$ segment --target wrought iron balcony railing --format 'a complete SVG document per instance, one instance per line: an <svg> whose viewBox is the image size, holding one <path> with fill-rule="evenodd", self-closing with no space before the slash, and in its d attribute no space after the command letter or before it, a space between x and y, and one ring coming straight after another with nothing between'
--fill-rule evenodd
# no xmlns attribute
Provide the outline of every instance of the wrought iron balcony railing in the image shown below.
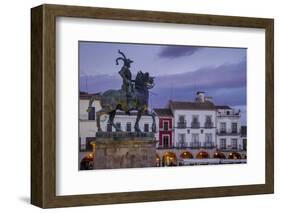
<svg viewBox="0 0 281 213"><path fill-rule="evenodd" d="M191 142L190 144L190 148L196 149L194 148L200 148L200 142Z"/></svg>
<svg viewBox="0 0 281 213"><path fill-rule="evenodd" d="M187 121L181 121L177 123L177 127L180 128L186 128L187 127L186 122Z"/></svg>
<svg viewBox="0 0 281 213"><path fill-rule="evenodd" d="M205 128L213 128L214 126L213 122L205 122L205 126L204 124Z"/></svg>
<svg viewBox="0 0 281 213"><path fill-rule="evenodd" d="M222 151L239 151L243 150L243 147L233 146L220 146L218 149Z"/></svg>
<svg viewBox="0 0 281 213"><path fill-rule="evenodd" d="M191 122L191 128L200 128L200 123L198 122Z"/></svg>
<svg viewBox="0 0 281 213"><path fill-rule="evenodd" d="M236 134L238 133L238 130L237 129L233 129L232 128L231 133Z"/></svg>
<svg viewBox="0 0 281 213"><path fill-rule="evenodd" d="M218 129L217 132L218 135L236 135L240 134L240 130L239 132L238 129L226 129L228 130L224 129Z"/></svg>
<svg viewBox="0 0 281 213"><path fill-rule="evenodd" d="M202 148L214 148L215 147L215 143L213 142L204 142Z"/></svg>
<svg viewBox="0 0 281 213"><path fill-rule="evenodd" d="M180 148L184 148L188 147L188 143L184 141L182 141L178 143L178 147Z"/></svg>

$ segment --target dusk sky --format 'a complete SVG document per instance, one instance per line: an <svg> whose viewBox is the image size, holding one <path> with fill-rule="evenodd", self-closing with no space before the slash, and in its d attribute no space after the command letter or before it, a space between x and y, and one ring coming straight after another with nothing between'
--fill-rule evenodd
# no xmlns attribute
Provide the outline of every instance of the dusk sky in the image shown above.
<svg viewBox="0 0 281 213"><path fill-rule="evenodd" d="M247 49L243 48L231 48L188 46L136 44L120 43L86 42L79 42L79 62L80 84L80 91L85 91L90 93L103 92L109 89L120 89L122 84L122 80L118 73L122 66L122 62L116 65L115 59L121 56L117 53L119 48L127 57L134 61L131 65L131 70L134 79L138 71L148 72L155 77L155 87L151 90L149 103L151 108L167 106L168 100L189 101L194 101L196 91L205 91L206 96L211 96L216 105L228 105L242 111L242 124L246 126L246 57Z"/></svg>

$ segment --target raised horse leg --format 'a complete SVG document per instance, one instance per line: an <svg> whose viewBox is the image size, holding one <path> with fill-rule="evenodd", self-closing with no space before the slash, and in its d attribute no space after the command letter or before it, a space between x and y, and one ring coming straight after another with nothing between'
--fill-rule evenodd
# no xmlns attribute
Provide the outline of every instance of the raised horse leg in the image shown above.
<svg viewBox="0 0 281 213"><path fill-rule="evenodd" d="M139 122L143 113L143 109L139 109L137 115L136 121L134 126L135 132L141 132L141 131L139 127Z"/></svg>

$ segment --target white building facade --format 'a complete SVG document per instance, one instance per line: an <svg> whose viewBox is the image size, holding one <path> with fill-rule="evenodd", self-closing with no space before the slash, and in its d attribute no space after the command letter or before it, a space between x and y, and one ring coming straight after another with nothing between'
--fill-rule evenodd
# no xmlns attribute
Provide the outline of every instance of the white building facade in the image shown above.
<svg viewBox="0 0 281 213"><path fill-rule="evenodd" d="M240 113L239 111L237 112L233 109L227 106L217 106L218 110L217 111L217 144L219 149L223 151L232 150L239 150L237 151L243 150L243 140L241 136L241 128Z"/></svg>
<svg viewBox="0 0 281 213"><path fill-rule="evenodd" d="M193 108L186 109L178 108L174 108L176 104L179 104L179 102L174 102L170 103L173 107L172 109L174 117L174 147L189 147L193 148L198 147L214 147L216 140L216 132L215 123L216 113L215 109L207 109L197 110Z"/></svg>

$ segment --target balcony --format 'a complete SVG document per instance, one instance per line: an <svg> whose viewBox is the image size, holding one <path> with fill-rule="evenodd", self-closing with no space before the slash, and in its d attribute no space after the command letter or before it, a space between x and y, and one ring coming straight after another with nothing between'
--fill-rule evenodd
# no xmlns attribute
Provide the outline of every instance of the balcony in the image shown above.
<svg viewBox="0 0 281 213"><path fill-rule="evenodd" d="M211 149L215 147L215 143L213 142L204 142L202 148L209 149Z"/></svg>
<svg viewBox="0 0 281 213"><path fill-rule="evenodd" d="M218 112L217 115L219 117L240 117L240 111L238 110L231 109L233 110L222 111Z"/></svg>
<svg viewBox="0 0 281 213"><path fill-rule="evenodd" d="M200 123L196 121L192 122L191 123L191 128L200 128Z"/></svg>
<svg viewBox="0 0 281 213"><path fill-rule="evenodd" d="M192 149L196 149L200 148L200 142L191 142L190 145L191 150Z"/></svg>
<svg viewBox="0 0 281 213"><path fill-rule="evenodd" d="M204 128L213 128L214 126L213 122L205 122L204 126L206 127Z"/></svg>
<svg viewBox="0 0 281 213"><path fill-rule="evenodd" d="M232 145L228 146L220 146L218 150L221 151L229 151L227 152L232 151L232 152L235 151L242 151L243 150L242 147L234 146L230 146Z"/></svg>
<svg viewBox="0 0 281 213"><path fill-rule="evenodd" d="M191 142L189 148L192 149L197 149L201 148L206 149L210 149L215 148L215 143L213 142L202 142L204 143L196 142Z"/></svg>
<svg viewBox="0 0 281 213"><path fill-rule="evenodd" d="M241 133L236 129L226 129L228 130L224 129L220 129L218 130L217 131L217 135L238 135Z"/></svg>
<svg viewBox="0 0 281 213"><path fill-rule="evenodd" d="M232 129L231 132L233 134L238 134L238 130L236 129Z"/></svg>
<svg viewBox="0 0 281 213"><path fill-rule="evenodd" d="M221 130L217 130L217 134L223 134L221 135L227 134L227 133L226 129L219 129Z"/></svg>
<svg viewBox="0 0 281 213"><path fill-rule="evenodd" d="M186 122L187 121L181 121L177 123L177 127L181 129L183 129L187 127Z"/></svg>
<svg viewBox="0 0 281 213"><path fill-rule="evenodd" d="M178 144L178 148L187 148L188 146L187 142L183 141L180 141Z"/></svg>

